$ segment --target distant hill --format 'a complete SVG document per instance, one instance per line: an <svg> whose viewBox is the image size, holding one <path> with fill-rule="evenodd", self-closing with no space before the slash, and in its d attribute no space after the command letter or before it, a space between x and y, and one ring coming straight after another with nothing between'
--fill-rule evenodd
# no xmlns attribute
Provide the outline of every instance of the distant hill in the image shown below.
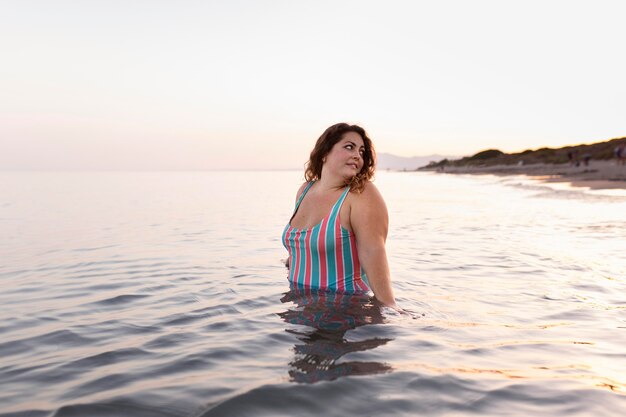
<svg viewBox="0 0 626 417"><path fill-rule="evenodd" d="M444 159L451 159L456 157L437 155L406 157L398 156L386 153L377 153L377 169L381 170L414 170L427 165L432 162Z"/></svg>
<svg viewBox="0 0 626 417"><path fill-rule="evenodd" d="M588 157L592 160L607 160L614 157L614 149L620 144L626 146L626 137L621 137L602 142L590 144L571 145L560 148L542 148L535 150L527 150L517 153L505 153L497 149L490 149L479 152L472 156L455 159L449 158L433 162L421 168L427 170L440 168L443 166L481 166L504 165L524 165L541 163L548 164L562 164L570 162L570 157L575 162Z"/></svg>

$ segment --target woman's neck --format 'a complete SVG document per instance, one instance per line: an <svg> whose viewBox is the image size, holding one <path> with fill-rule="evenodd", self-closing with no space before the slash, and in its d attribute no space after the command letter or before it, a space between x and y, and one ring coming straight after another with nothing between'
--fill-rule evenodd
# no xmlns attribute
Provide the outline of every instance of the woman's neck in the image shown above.
<svg viewBox="0 0 626 417"><path fill-rule="evenodd" d="M345 187L346 185L344 178L338 178L327 175L326 176L322 175L322 177L317 181L318 185L320 191L334 191Z"/></svg>
<svg viewBox="0 0 626 417"><path fill-rule="evenodd" d="M343 188L347 185L346 180L343 176L337 175L333 175L333 172L325 168L327 167L322 167L322 171L319 180L317 180L319 189L322 191L331 191L338 190Z"/></svg>

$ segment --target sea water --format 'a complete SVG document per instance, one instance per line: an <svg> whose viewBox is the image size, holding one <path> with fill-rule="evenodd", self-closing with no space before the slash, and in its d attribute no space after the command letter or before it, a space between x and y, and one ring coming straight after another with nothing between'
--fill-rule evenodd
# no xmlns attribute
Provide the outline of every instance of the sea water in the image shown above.
<svg viewBox="0 0 626 417"><path fill-rule="evenodd" d="M596 191L544 183L521 177L459 176L429 173L379 172L375 182L386 200L390 217L388 252L395 292L403 313L381 307L367 297L289 290L280 235L292 211L301 172L184 172L0 173L0 416L483 416L487 415L622 416L626 408L626 193Z"/></svg>

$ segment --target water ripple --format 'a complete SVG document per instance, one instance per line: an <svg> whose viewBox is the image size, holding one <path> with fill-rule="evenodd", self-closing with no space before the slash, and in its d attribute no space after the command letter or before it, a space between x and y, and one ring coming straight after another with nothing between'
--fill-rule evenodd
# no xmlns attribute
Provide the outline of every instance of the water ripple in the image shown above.
<svg viewBox="0 0 626 417"><path fill-rule="evenodd" d="M242 173L169 173L69 175L14 176L5 187L10 203L4 204L1 234L12 238L0 244L0 317L0 416L194 416L273 416L366 415L405 416L474 415L621 416L626 408L625 320L626 266L623 253L625 203L619 199L550 190L538 184L506 185L498 178L463 177L381 173L376 181L388 204L391 219L388 251L397 299L404 313L382 307L367 296L288 289L279 237L298 182L293 173L255 173L259 180L277 185L268 194ZM28 204L36 197L41 205Z"/></svg>

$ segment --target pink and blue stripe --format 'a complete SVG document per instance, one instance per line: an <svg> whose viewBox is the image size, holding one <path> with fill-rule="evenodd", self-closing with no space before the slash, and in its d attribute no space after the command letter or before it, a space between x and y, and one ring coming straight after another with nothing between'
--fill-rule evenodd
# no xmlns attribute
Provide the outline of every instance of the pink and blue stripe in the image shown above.
<svg viewBox="0 0 626 417"><path fill-rule="evenodd" d="M333 206L330 212L319 224L307 229L297 229L288 224L284 229L282 237L283 243L289 254L289 281L296 287L327 289L338 292L353 293L369 292L366 276L359 262L355 235L341 226L339 213L342 205L349 191L347 186L340 198ZM296 204L294 215L298 209L305 195L313 184L311 181L305 188Z"/></svg>

